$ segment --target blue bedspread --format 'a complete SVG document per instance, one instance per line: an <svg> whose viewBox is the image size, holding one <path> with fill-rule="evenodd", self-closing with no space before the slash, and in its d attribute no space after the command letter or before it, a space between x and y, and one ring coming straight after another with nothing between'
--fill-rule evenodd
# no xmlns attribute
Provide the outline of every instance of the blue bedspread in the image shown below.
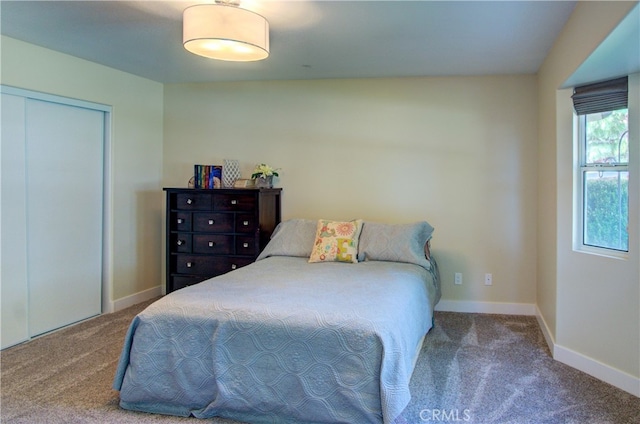
<svg viewBox="0 0 640 424"><path fill-rule="evenodd" d="M148 412L205 418L219 416L254 423L392 423L410 401L409 385L415 352L422 337L431 328L433 308L439 297L435 267L430 271L413 264L391 262L331 263L309 264L304 257L271 257L232 272L172 293L149 306L133 320L125 340L113 387L120 392L120 404L123 408Z"/></svg>

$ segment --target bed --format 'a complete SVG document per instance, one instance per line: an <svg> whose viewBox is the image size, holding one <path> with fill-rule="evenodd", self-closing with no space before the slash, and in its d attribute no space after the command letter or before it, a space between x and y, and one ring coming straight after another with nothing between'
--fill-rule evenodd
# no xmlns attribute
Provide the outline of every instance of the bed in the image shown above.
<svg viewBox="0 0 640 424"><path fill-rule="evenodd" d="M256 262L231 272L174 292L156 301L135 317L128 330L113 385L120 393L120 407L127 409L155 413L208 418L217 416L253 423L393 423L410 401L409 382L424 337L432 325L433 309L440 297L438 270L434 258L424 253L434 229L426 222L398 225L361 222L356 242L349 246L350 251L338 248L338 254L350 260L312 260L316 249L332 250L318 242L322 221L290 220L280 224ZM346 246L353 242L340 237L338 242Z"/></svg>

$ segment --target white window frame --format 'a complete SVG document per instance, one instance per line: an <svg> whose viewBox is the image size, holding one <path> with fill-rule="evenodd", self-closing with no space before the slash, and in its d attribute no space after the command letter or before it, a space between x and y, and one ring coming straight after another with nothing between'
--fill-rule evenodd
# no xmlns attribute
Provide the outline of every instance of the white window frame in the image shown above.
<svg viewBox="0 0 640 424"><path fill-rule="evenodd" d="M618 250L616 249L584 244L585 188L584 184L586 172L605 172L609 171L620 172L628 172L630 183L632 177L629 167L629 163L623 164L608 165L598 164L586 164L586 115L574 115L575 121L574 131L575 137L575 145L574 154L576 159L574 168L575 170L575 186L576 206L574 216L575 227L574 228L574 249L581 252L614 258L625 259L629 259L629 251ZM632 147L629 139L629 162L631 159L631 151ZM629 211L628 216L627 229L631 218L631 211ZM627 248L630 249L630 241Z"/></svg>

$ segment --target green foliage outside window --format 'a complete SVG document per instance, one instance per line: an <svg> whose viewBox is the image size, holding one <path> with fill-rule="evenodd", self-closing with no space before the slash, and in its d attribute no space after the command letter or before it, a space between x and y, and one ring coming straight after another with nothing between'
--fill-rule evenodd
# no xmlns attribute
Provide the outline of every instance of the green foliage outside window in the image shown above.
<svg viewBox="0 0 640 424"><path fill-rule="evenodd" d="M626 178L596 178L587 180L585 221L585 244L624 251L628 251L628 174Z"/></svg>
<svg viewBox="0 0 640 424"><path fill-rule="evenodd" d="M588 115L586 134L587 152L586 163L627 163L629 158L628 131L628 109L622 109L601 114Z"/></svg>

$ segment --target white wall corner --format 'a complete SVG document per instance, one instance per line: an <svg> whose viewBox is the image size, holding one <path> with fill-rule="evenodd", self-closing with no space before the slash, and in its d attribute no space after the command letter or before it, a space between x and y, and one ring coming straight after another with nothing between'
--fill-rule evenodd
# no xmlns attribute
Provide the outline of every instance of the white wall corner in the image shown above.
<svg viewBox="0 0 640 424"><path fill-rule="evenodd" d="M554 359L590 375L598 379L610 384L635 396L640 398L640 378L631 375L572 350L559 345L555 345L554 354Z"/></svg>
<svg viewBox="0 0 640 424"><path fill-rule="evenodd" d="M127 296L111 302L111 311L116 312L134 305L154 298L162 295L162 286L158 286Z"/></svg>
<svg viewBox="0 0 640 424"><path fill-rule="evenodd" d="M544 337L553 358L555 358L555 341L553 336L542 314L537 305L535 307L536 313L535 315Z"/></svg>
<svg viewBox="0 0 640 424"><path fill-rule="evenodd" d="M510 315L526 315L531 316L536 315L536 309L535 304L515 303L491 302L467 301L445 300L441 299L434 309L437 311L472 313L499 314Z"/></svg>

